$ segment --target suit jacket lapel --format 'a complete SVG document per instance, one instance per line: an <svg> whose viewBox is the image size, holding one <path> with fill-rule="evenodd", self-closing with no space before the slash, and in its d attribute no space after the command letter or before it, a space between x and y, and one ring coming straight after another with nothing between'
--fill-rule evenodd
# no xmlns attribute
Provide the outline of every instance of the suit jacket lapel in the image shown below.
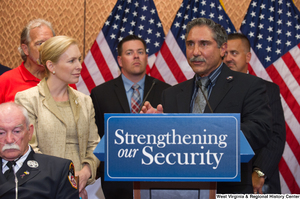
<svg viewBox="0 0 300 199"><path fill-rule="evenodd" d="M214 87L213 87L209 100L209 102L211 106L213 111L217 108L218 104L222 101L225 96L232 87L232 86L231 82L235 79L233 79L233 74L232 74L230 69L223 63L222 71L221 72ZM204 112L207 113L211 113L207 105Z"/></svg>
<svg viewBox="0 0 300 199"><path fill-rule="evenodd" d="M114 91L125 113L130 113L130 110L128 102L126 95L126 93L122 79L121 74L116 80L114 86Z"/></svg>
<svg viewBox="0 0 300 199"><path fill-rule="evenodd" d="M180 86L181 93L180 91L177 95L177 103L178 113L189 113L190 111L190 106L191 98L194 86L193 87L195 77L191 79L186 81L186 83L181 84Z"/></svg>
<svg viewBox="0 0 300 199"><path fill-rule="evenodd" d="M77 123L78 125L78 121L80 114L80 107L81 107L79 103L81 103L78 98L77 96L70 87L68 87L68 91L69 95L70 104L74 117L76 125Z"/></svg>
<svg viewBox="0 0 300 199"><path fill-rule="evenodd" d="M44 100L42 100L42 102L47 109L51 112L60 120L65 124L62 116L49 90L48 86L46 82L46 81L45 77L38 85L38 89L41 95L44 96Z"/></svg>

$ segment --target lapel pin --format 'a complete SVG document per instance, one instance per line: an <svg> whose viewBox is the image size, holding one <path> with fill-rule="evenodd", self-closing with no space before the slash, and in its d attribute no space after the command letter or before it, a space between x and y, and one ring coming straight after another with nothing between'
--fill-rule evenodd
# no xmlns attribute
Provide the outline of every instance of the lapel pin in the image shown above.
<svg viewBox="0 0 300 199"><path fill-rule="evenodd" d="M75 101L76 106L78 103L77 98Z"/></svg>
<svg viewBox="0 0 300 199"><path fill-rule="evenodd" d="M233 80L233 76L228 76L226 79L229 81Z"/></svg>
<svg viewBox="0 0 300 199"><path fill-rule="evenodd" d="M29 160L27 163L27 165L31 168L37 168L39 165L37 161L33 160Z"/></svg>

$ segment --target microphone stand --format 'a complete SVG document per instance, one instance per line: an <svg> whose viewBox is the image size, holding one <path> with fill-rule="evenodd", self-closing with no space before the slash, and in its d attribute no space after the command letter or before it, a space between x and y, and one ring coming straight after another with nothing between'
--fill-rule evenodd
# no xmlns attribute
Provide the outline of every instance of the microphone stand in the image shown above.
<svg viewBox="0 0 300 199"><path fill-rule="evenodd" d="M156 83L158 80L157 79L153 79L153 82L150 88L143 101L141 104L140 108L139 108L138 112L139 114L145 102L153 87Z"/></svg>

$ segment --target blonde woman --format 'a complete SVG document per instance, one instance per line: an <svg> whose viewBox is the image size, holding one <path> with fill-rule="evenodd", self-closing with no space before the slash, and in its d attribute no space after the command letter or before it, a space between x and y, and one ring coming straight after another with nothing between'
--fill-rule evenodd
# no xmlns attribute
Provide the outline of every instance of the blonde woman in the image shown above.
<svg viewBox="0 0 300 199"><path fill-rule="evenodd" d="M74 84L78 82L82 67L80 62L81 60L81 54L79 50L77 40L66 36L57 36L47 40L39 49L40 55L40 62L46 68L47 76L37 86L16 94L15 102L22 105L28 110L31 122L34 126L34 135L30 143L35 151L49 155L70 159L74 162L76 172L75 175L79 176L79 193L82 198L86 198L87 194L85 190L85 186L93 182L96 175L96 170L99 164L99 160L94 156L93 151L100 140L95 123L95 117L94 108L90 97L68 86L68 84Z"/></svg>

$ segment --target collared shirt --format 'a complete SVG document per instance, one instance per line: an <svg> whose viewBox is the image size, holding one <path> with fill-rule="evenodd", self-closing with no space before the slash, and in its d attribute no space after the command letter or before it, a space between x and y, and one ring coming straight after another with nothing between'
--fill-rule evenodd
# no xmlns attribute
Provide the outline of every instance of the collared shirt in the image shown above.
<svg viewBox="0 0 300 199"><path fill-rule="evenodd" d="M129 106L130 108L130 112L131 110L131 99L133 91L133 89L131 88L134 83L134 82L131 81L122 74L121 76L123 81L124 86L126 93L126 94L128 101ZM140 87L139 86L139 91L141 98L141 102L143 101L143 97L145 85L145 76L138 82L137 83Z"/></svg>
<svg viewBox="0 0 300 199"><path fill-rule="evenodd" d="M212 89L216 83L217 79L221 72L223 65L223 61L218 68L217 68L212 72L208 75L210 82L208 86L208 94L207 98L208 100L212 91ZM198 89L198 85L195 83L201 79L201 77L196 74L195 75L194 89L192 97L190 104L190 112L192 112L196 95L197 95Z"/></svg>
<svg viewBox="0 0 300 199"><path fill-rule="evenodd" d="M29 154L31 151L31 147L28 145L29 148L25 154L18 160L17 161L15 166L14 167L14 172L17 173L18 171L22 166L24 162L27 158ZM8 161L3 159L2 160L2 170L3 174L10 168L7 165Z"/></svg>

